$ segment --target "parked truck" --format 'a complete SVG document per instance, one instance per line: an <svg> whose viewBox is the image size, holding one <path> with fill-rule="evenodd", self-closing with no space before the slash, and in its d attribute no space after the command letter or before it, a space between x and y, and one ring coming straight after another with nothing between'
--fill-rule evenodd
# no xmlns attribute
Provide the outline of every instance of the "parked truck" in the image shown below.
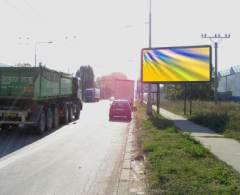
<svg viewBox="0 0 240 195"><path fill-rule="evenodd" d="M134 102L134 81L132 80L126 80L118 79L116 80L115 81L114 94L114 98L117 99L123 99L128 100L132 108L133 108Z"/></svg>
<svg viewBox="0 0 240 195"><path fill-rule="evenodd" d="M85 89L85 101L88 102L96 102L100 100L100 89L94 88L89 88Z"/></svg>
<svg viewBox="0 0 240 195"><path fill-rule="evenodd" d="M23 124L35 127L36 132L41 133L47 130L58 127L60 122L67 123L73 120L73 118L78 119L80 115L80 111L82 110L82 104L79 86L79 82L78 78L75 78L70 75L43 67L0 67L0 124L2 128L6 128L10 126Z"/></svg>

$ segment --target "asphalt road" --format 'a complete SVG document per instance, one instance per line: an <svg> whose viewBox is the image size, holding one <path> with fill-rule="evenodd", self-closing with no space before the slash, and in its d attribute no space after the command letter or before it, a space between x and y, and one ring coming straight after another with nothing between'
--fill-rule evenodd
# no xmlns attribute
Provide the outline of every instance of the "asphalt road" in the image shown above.
<svg viewBox="0 0 240 195"><path fill-rule="evenodd" d="M112 122L108 121L108 112L110 101L101 101L97 103L85 103L80 119L44 135L40 137L23 131L15 130L0 133L0 195L23 195L54 194L59 195L98 194L114 194L117 186L123 149L125 144L129 123L124 121Z"/></svg>

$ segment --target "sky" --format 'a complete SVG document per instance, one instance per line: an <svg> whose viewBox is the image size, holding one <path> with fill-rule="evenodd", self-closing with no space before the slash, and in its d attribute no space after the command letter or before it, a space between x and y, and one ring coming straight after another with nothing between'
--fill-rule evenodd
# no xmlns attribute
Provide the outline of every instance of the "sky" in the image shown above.
<svg viewBox="0 0 240 195"><path fill-rule="evenodd" d="M52 41L52 44L37 44L37 62L41 62L52 69L75 74L76 70L82 65L91 65L96 76L101 76L106 75L112 72L122 72L126 74L129 79L138 79L140 74L141 56L141 48L147 48L149 43L148 41L149 31L148 25L149 13L149 0L0 0L0 62L12 65L19 63L29 63L34 65L35 44L40 41L45 42ZM201 38L201 33L215 34L216 33L230 33L232 38L223 40L219 46L218 63L220 70L228 68L234 65L240 64L239 56L240 46L240 29L238 23L240 16L239 8L237 0L180 0L152 0L152 47L186 46L191 45L202 45L211 44L210 40Z"/></svg>

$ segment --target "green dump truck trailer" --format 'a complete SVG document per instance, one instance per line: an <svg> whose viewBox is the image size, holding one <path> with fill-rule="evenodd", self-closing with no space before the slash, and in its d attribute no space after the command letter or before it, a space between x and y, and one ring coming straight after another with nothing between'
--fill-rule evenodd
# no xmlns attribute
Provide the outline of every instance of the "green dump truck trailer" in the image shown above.
<svg viewBox="0 0 240 195"><path fill-rule="evenodd" d="M67 123L73 120L73 118L78 119L82 108L82 104L78 78L75 78L68 74L48 69L44 67L0 67L0 124L3 128L7 128L10 126L22 124L34 126L37 132L41 133L47 130L58 127L60 122Z"/></svg>

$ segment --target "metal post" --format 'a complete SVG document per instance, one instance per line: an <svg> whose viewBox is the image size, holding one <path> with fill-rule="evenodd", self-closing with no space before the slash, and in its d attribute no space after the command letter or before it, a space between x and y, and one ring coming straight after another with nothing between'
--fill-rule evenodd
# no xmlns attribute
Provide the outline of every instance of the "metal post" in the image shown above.
<svg viewBox="0 0 240 195"><path fill-rule="evenodd" d="M227 77L229 76L226 76L226 86L225 91L227 91L228 85Z"/></svg>
<svg viewBox="0 0 240 195"><path fill-rule="evenodd" d="M152 36L151 38L152 34L151 36L152 30L151 28L152 24L152 20L151 5L151 0L149 0L149 48L151 48L152 42Z"/></svg>
<svg viewBox="0 0 240 195"><path fill-rule="evenodd" d="M152 92L151 88L151 84L148 84L148 93L147 108L147 113L148 115L152 115L152 107L151 92ZM152 42L151 37L151 0L149 0L149 48L151 48L151 40Z"/></svg>
<svg viewBox="0 0 240 195"><path fill-rule="evenodd" d="M157 95L156 93L157 99L157 113L160 113L160 87L158 83L157 85Z"/></svg>
<svg viewBox="0 0 240 195"><path fill-rule="evenodd" d="M148 84L148 92L147 107L147 113L148 115L152 115L152 106L151 91L151 84Z"/></svg>
<svg viewBox="0 0 240 195"><path fill-rule="evenodd" d="M187 90L186 92L187 88L186 90L186 83L184 86L184 115L186 115L186 106L187 94Z"/></svg>
<svg viewBox="0 0 240 195"><path fill-rule="evenodd" d="M215 86L214 91L214 95L215 105L218 101L218 96L217 92L218 84L218 69L217 58L218 44L217 42L214 43L215 53L215 77L214 82Z"/></svg>
<svg viewBox="0 0 240 195"><path fill-rule="evenodd" d="M189 108L189 113L191 117L192 113L192 83L190 83L190 101L189 99L190 103Z"/></svg>
<svg viewBox="0 0 240 195"><path fill-rule="evenodd" d="M35 63L35 67L36 67L37 61L37 43L35 43L35 60L34 58Z"/></svg>

